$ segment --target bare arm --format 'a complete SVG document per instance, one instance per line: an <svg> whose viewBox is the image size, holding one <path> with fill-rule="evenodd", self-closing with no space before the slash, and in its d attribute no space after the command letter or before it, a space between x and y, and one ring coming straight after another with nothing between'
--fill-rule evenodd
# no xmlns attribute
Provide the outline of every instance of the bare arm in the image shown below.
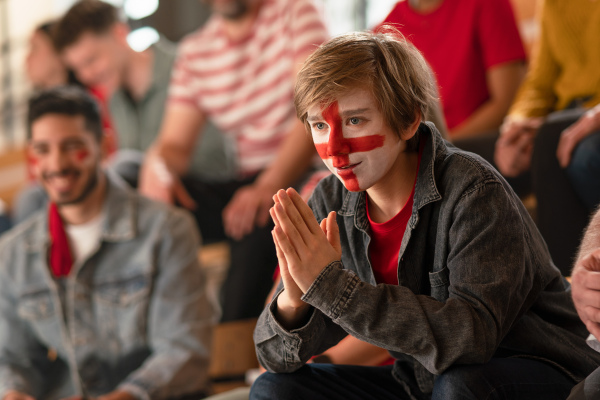
<svg viewBox="0 0 600 400"><path fill-rule="evenodd" d="M499 128L510 107L525 73L525 67L522 62L517 61L501 64L490 68L487 72L486 79L490 98L485 102L465 121L453 129L450 133L453 139L460 139L470 137Z"/></svg>
<svg viewBox="0 0 600 400"><path fill-rule="evenodd" d="M195 204L181 184L179 177L187 172L195 145L198 139L198 133L205 121L205 117L203 113L193 106L181 103L172 103L167 106L160 133L154 144L148 152L140 173L139 191L148 197L168 203L172 203L176 200L187 208L194 208Z"/></svg>

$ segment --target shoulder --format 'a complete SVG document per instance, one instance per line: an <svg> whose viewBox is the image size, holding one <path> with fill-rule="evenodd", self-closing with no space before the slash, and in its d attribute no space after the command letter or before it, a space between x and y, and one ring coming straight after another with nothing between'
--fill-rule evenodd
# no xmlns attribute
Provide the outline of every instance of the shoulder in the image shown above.
<svg viewBox="0 0 600 400"><path fill-rule="evenodd" d="M445 202L455 202L475 192L484 192L490 190L495 191L499 189L509 197L513 196L512 190L498 171L479 155L462 150L455 147L447 143L447 151L443 157L439 157L436 161L434 169L436 185Z"/></svg>

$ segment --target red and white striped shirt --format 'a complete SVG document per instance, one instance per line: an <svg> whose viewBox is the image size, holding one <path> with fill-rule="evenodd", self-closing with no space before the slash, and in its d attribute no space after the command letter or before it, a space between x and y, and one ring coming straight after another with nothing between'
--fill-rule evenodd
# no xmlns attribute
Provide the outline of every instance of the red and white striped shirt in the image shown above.
<svg viewBox="0 0 600 400"><path fill-rule="evenodd" d="M277 150L291 128L296 117L293 103L294 73L297 63L304 61L305 56L328 38L325 26L317 10L311 0L264 0L251 33L240 41L233 42L224 33L222 16L214 15L203 29L186 37L180 45L179 55L174 67L169 96L169 102L184 102L200 109L225 133L234 137L237 147L239 172L243 175L253 174L263 169L275 158Z"/></svg>

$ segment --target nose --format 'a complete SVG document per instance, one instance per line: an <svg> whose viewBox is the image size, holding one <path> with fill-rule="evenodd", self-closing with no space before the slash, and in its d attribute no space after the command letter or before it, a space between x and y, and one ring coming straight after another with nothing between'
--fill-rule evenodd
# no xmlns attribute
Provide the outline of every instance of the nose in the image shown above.
<svg viewBox="0 0 600 400"><path fill-rule="evenodd" d="M330 130L327 148L328 156L333 157L333 156L349 154L350 150L348 141L344 138L342 129L341 124L334 123L336 124L330 124Z"/></svg>
<svg viewBox="0 0 600 400"><path fill-rule="evenodd" d="M62 171L67 165L67 158L65 154L59 149L52 149L46 158L46 165L50 171L55 172Z"/></svg>

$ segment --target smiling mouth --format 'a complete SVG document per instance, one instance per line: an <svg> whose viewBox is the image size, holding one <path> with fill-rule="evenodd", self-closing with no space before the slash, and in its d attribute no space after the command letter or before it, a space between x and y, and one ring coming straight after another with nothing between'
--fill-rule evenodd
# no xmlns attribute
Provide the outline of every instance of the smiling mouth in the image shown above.
<svg viewBox="0 0 600 400"><path fill-rule="evenodd" d="M360 162L358 163L345 165L343 166L336 166L335 168L338 175L342 176L346 175L353 174L353 169L360 164Z"/></svg>

